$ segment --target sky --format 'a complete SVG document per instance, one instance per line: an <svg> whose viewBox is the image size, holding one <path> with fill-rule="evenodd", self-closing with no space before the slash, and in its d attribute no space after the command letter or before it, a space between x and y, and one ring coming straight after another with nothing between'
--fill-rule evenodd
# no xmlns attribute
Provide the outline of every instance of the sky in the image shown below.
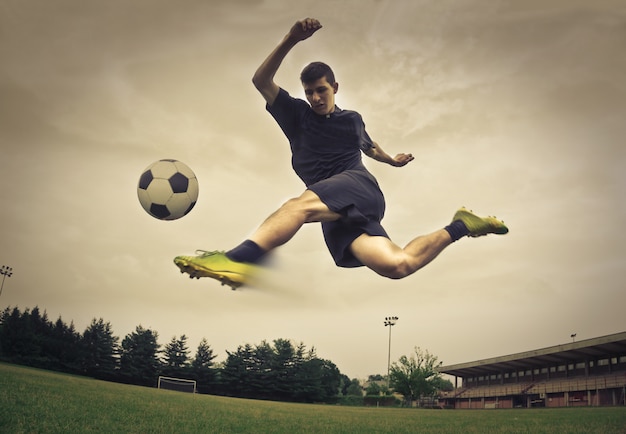
<svg viewBox="0 0 626 434"><path fill-rule="evenodd" d="M384 317L400 317L391 331L391 361L423 348L449 365L568 343L573 332L579 341L626 330L626 245L624 189L626 185L626 3L619 1L358 0L136 1L0 0L0 264L14 268L0 297L0 307L39 308L83 331L95 317L109 322L120 340L139 325L157 331L160 345L186 334L191 356L204 336L221 362L239 346L282 338L316 348L318 356L332 361L351 379L386 373L390 338ZM401 169L363 158L384 191L388 207L383 223L394 242L404 245L413 238L445 227L460 206L503 219L510 229L508 235L462 239L445 250L434 262L406 279L388 280L366 269L340 269L333 264L317 224L306 225L291 242L277 250L261 283L234 292L210 279L191 280L180 274L171 259L197 250L229 250L251 234L267 215L305 188L290 167L289 145L250 81L254 71L298 19L317 17L324 27L288 54L275 81L296 97L305 97L298 79L301 68L314 59L331 64L340 85L336 105L362 114L369 135L389 153L411 152L416 160ZM191 167L199 181L199 201L190 214L176 221L160 221L147 214L139 204L135 187L144 168L162 158L176 158Z"/></svg>

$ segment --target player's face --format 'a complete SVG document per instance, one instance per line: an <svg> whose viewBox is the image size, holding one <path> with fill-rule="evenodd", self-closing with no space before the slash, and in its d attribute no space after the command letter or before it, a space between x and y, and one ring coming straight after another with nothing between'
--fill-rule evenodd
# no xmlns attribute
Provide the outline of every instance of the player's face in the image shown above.
<svg viewBox="0 0 626 434"><path fill-rule="evenodd" d="M315 113L319 115L326 115L332 113L335 109L335 105L334 96L338 89L338 84L336 81L332 86L327 80L325 76L315 81L308 83L303 83L305 94L308 101Z"/></svg>

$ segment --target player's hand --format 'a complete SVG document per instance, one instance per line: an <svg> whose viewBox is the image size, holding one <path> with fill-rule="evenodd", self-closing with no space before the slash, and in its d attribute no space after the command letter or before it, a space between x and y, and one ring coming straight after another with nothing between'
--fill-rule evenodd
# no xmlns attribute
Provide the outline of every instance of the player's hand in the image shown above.
<svg viewBox="0 0 626 434"><path fill-rule="evenodd" d="M414 160L414 157L410 154L401 153L396 155L393 159L393 161L392 165L396 167L400 167L404 166L410 162Z"/></svg>
<svg viewBox="0 0 626 434"><path fill-rule="evenodd" d="M297 41L301 41L306 39L310 37L318 30L323 27L318 20L313 18L307 18L296 22L292 27L289 32L290 37Z"/></svg>

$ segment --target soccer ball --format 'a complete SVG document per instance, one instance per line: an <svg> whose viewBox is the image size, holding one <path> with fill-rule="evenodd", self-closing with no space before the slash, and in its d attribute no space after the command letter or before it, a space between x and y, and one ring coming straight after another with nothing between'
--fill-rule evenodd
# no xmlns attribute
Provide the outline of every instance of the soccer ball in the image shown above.
<svg viewBox="0 0 626 434"><path fill-rule="evenodd" d="M153 217L163 220L174 220L184 216L189 213L196 203L199 191L198 182L194 173L188 166L181 162L173 159L164 159L155 162L146 168L140 177L137 189L138 198L143 208Z"/></svg>

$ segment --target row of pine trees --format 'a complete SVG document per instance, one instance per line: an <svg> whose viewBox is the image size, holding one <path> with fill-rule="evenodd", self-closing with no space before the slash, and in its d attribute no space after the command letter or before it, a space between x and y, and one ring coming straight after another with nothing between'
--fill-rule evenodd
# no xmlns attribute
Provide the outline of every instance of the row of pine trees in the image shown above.
<svg viewBox="0 0 626 434"><path fill-rule="evenodd" d="M0 359L8 362L124 383L155 387L159 375L196 380L198 392L237 397L300 402L333 402L346 392L352 382L331 361L318 358L314 348L308 349L301 343L295 346L290 340L278 339L270 343L264 341L257 345L246 344L227 354L226 360L218 365L214 361L216 356L206 339L202 339L191 358L186 336L175 337L163 347L158 343L158 332L140 326L121 340L113 334L111 323L95 318L81 334L76 330L73 323L67 324L60 318L53 322L38 307L23 310L7 307L0 315Z"/></svg>

